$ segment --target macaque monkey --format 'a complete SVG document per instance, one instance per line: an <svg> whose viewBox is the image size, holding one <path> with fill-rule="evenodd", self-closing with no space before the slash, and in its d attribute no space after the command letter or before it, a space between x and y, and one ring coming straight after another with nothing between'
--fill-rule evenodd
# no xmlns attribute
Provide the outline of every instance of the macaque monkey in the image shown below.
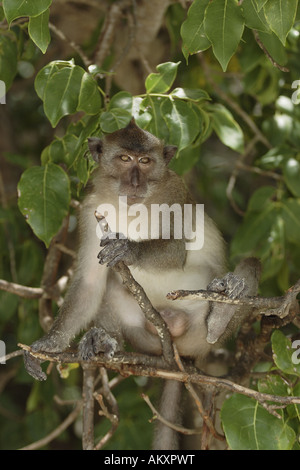
<svg viewBox="0 0 300 470"><path fill-rule="evenodd" d="M205 289L209 285L218 292L223 291L233 296L256 294L258 279L258 264L253 260L241 265L235 274L226 274L226 266L224 241L211 219L205 214L198 213L196 204L192 200L181 178L168 168L168 164L176 152L176 146L166 146L153 135L139 128L132 119L127 127L102 138L89 138L89 149L93 157L99 164L93 179L93 188L82 205L80 221L81 242L78 253L77 267L59 314L49 332L31 346L33 351L56 352L65 350L75 335L92 324L92 328L84 335L79 345L79 353L85 360L102 351L110 358L122 347L122 342L126 340L136 351L159 356L162 352L161 343L154 326L146 320L138 304L122 284L118 274L109 268L122 260L129 268L136 281L142 286L153 306L160 312L181 355L197 358L204 362L207 353L234 329L236 306L198 301L184 300L177 302L165 298L169 292L180 289L194 290ZM176 419L177 407L180 385L168 380L162 400L165 404L167 419ZM102 249L98 252L101 235L96 233L97 222L94 216L95 209L101 213L107 209L105 216L115 238L104 238L101 242ZM171 449L177 446L173 431L163 426L165 434L156 438L156 448ZM28 353L24 358L27 369L37 380L43 380L47 377L35 364ZM164 214L152 221L153 209L161 208ZM190 219L184 215L187 208L192 208ZM164 227L163 220L169 214L169 223Z"/></svg>

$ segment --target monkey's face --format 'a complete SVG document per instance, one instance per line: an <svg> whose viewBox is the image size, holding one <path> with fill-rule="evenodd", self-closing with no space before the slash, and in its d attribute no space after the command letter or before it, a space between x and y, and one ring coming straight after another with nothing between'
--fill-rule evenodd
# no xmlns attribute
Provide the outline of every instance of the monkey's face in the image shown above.
<svg viewBox="0 0 300 470"><path fill-rule="evenodd" d="M127 200L129 204L141 202L153 192L156 182L162 178L162 174L166 171L166 166L163 160L162 149L153 149L146 151L136 151L118 147L114 149L111 148L104 153L100 163L100 167L105 169L106 176L111 178L111 182L114 186L114 190L118 196L127 196Z"/></svg>
<svg viewBox="0 0 300 470"><path fill-rule="evenodd" d="M102 175L109 181L110 188L116 196L127 196L127 202L130 204L142 202L154 193L158 183L161 183L167 173L167 165L175 153L177 147L171 146L164 146L160 140L148 132L141 129L132 120L127 127L106 136L102 140L94 137L89 139L89 148L94 158L99 164L99 168Z"/></svg>

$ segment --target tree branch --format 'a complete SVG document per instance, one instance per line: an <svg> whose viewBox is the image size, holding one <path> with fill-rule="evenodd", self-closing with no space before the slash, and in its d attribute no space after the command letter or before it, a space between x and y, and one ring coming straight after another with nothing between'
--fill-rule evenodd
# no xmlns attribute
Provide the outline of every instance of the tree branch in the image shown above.
<svg viewBox="0 0 300 470"><path fill-rule="evenodd" d="M287 405L290 404L300 404L300 397L290 396L286 397L262 393L248 388L233 382L231 380L221 377L215 377L206 375L199 373L195 367L191 367L187 364L185 367L186 371L172 370L171 366L160 357L141 355L133 353L121 354L116 354L114 358L108 360L102 353L88 361L82 361L76 353L69 352L59 353L49 353L33 352L28 345L18 344L22 349L28 351L31 355L40 360L44 361L85 364L86 363L104 367L128 375L151 377L155 377L170 380L177 380L184 383L194 383L200 385L207 385L215 387L219 389L223 389L242 394L255 399L260 403L264 403L270 401ZM152 366L144 365L148 363L152 363ZM163 368L161 367L163 362Z"/></svg>
<svg viewBox="0 0 300 470"><path fill-rule="evenodd" d="M10 282L0 279L0 290L4 290L5 291L19 296L24 298L31 299L36 299L41 298L44 292L44 289L40 288L36 288L28 287L18 284Z"/></svg>
<svg viewBox="0 0 300 470"><path fill-rule="evenodd" d="M162 344L163 356L166 361L171 364L174 363L174 357L171 337L168 329L164 321L158 311L153 307L144 290L134 279L128 267L121 261L111 268L121 275L123 283L128 289L138 303L147 320L152 323L155 327ZM95 216L102 232L104 235L108 236L111 231L106 220L102 215L95 211Z"/></svg>
<svg viewBox="0 0 300 470"><path fill-rule="evenodd" d="M241 305L250 306L258 311L254 312L268 316L273 315L282 318L286 317L289 313L291 307L295 304L297 295L300 291L300 278L293 287L291 287L284 296L269 298L265 298L257 296L249 296L239 299L233 299L223 294L205 290L179 290L168 293L167 298L171 300L201 300L225 303L233 305Z"/></svg>

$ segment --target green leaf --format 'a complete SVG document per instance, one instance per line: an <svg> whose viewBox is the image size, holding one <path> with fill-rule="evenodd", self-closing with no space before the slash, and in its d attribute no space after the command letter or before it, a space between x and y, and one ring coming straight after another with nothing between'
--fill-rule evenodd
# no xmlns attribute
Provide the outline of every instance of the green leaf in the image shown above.
<svg viewBox="0 0 300 470"><path fill-rule="evenodd" d="M242 395L235 394L224 402L221 412L221 420L228 444L232 450L288 450L292 448L296 438L295 432L285 423L283 419L279 419L270 413L253 399ZM278 411L282 416L282 409Z"/></svg>
<svg viewBox="0 0 300 470"><path fill-rule="evenodd" d="M171 62L165 62L167 63L159 64L156 68L159 73L151 73L146 79L145 85L147 93L166 93L171 87L175 79L177 74L177 70L180 62L175 63Z"/></svg>
<svg viewBox="0 0 300 470"><path fill-rule="evenodd" d="M206 8L204 24L205 28L205 32L208 38L212 43L214 55L222 66L223 71L226 71L228 63L231 58L236 51L244 29L244 19L241 12L241 8L237 4L235 0L215 0L209 3L208 7Z"/></svg>
<svg viewBox="0 0 300 470"><path fill-rule="evenodd" d="M161 112L161 107L166 100L169 100L169 98L155 97L148 95L143 101L141 106L153 117L144 128L159 138L167 142L169 141L169 131Z"/></svg>
<svg viewBox="0 0 300 470"><path fill-rule="evenodd" d="M35 83L34 84L36 92L40 99L44 100L44 95L46 87L52 75L59 70L64 68L67 67L73 67L74 65L73 61L52 61L40 70L35 79Z"/></svg>
<svg viewBox="0 0 300 470"><path fill-rule="evenodd" d="M255 212L261 212L265 210L271 209L273 206L273 200L275 197L275 191L274 187L268 186L263 186L255 191L254 193L251 197L248 206L248 212L252 211Z"/></svg>
<svg viewBox="0 0 300 470"><path fill-rule="evenodd" d="M257 6L257 10L260 11L263 7L269 0L255 0Z"/></svg>
<svg viewBox="0 0 300 470"><path fill-rule="evenodd" d="M14 40L9 36L2 34L0 36L0 64L1 80L4 81L6 90L7 91L10 87L17 72L17 56L18 52L17 50L17 46ZM0 90L0 99L3 96L1 92L5 93L5 90Z"/></svg>
<svg viewBox="0 0 300 470"><path fill-rule="evenodd" d="M101 98L96 81L93 79L91 75L85 72L82 78L80 86L80 90L78 100L78 104L77 109L85 112L90 115L96 114L100 112L102 102Z"/></svg>
<svg viewBox="0 0 300 470"><path fill-rule="evenodd" d="M179 151L191 144L199 133L200 127L198 117L189 104L184 101L178 100L170 101L172 100L165 100L161 107L161 112L169 130L169 143L177 146Z"/></svg>
<svg viewBox="0 0 300 470"><path fill-rule="evenodd" d="M3 0L3 5L4 11L7 21L9 24L15 19L24 16L37 16L44 12L44 11L48 9L52 2L52 0L36 0L32 1L24 0Z"/></svg>
<svg viewBox="0 0 300 470"><path fill-rule="evenodd" d="M275 189L271 187L263 187L256 191L250 200L247 212L242 224L239 227L231 244L232 256L241 256L254 255L259 248L264 247L267 242L268 244L268 238L272 229L278 210L273 200Z"/></svg>
<svg viewBox="0 0 300 470"><path fill-rule="evenodd" d="M43 53L45 53L49 44L51 39L50 34L48 23L49 23L49 8L39 15L35 17L30 17L29 21L28 30L30 36L33 41L39 48Z"/></svg>
<svg viewBox="0 0 300 470"><path fill-rule="evenodd" d="M205 10L208 4L209 4L209 0L195 0L192 4L188 11L187 18L183 23L181 29L181 36L183 41L182 50L185 58L188 59L188 56L207 49L211 46L211 43L207 37L205 33L204 26L204 16Z"/></svg>
<svg viewBox="0 0 300 470"><path fill-rule="evenodd" d="M100 125L103 132L107 133L111 133L119 129L126 127L129 123L131 119L131 114L127 111L120 108L114 108L109 111L102 113L100 117Z"/></svg>
<svg viewBox="0 0 300 470"><path fill-rule="evenodd" d="M64 218L67 214L69 209L70 195L69 179L63 169L54 164L50 163L43 167L32 167L26 170L22 175L18 185L18 191L19 195L18 204L20 210L36 235L48 246L52 238L58 231Z"/></svg>
<svg viewBox="0 0 300 470"><path fill-rule="evenodd" d="M259 392L269 394L281 396L287 396L289 395L288 390L288 385L284 379L277 375L266 375L266 376L258 381L258 388Z"/></svg>
<svg viewBox="0 0 300 470"><path fill-rule="evenodd" d="M290 31L295 21L296 13L297 12L298 0L273 0L267 2L264 6L264 12L268 23L273 32L278 36L283 45L285 45L288 32Z"/></svg>
<svg viewBox="0 0 300 470"><path fill-rule="evenodd" d="M287 239L292 243L299 244L300 222L300 199L295 199L291 198L289 199L281 201L281 213L285 223L285 229Z"/></svg>
<svg viewBox="0 0 300 470"><path fill-rule="evenodd" d="M285 233L285 226L283 218L278 213L274 219L273 225L270 228L270 232L267 241L268 243L264 244L260 252L256 251L260 258L263 266L263 271L261 279L263 281L267 279L271 278L277 275L281 270L284 264L285 260L285 248L286 244Z"/></svg>
<svg viewBox="0 0 300 470"><path fill-rule="evenodd" d="M187 147L177 153L175 158L172 159L169 165L169 167L179 175L183 175L192 169L195 165L199 159L200 153L200 148L199 144L195 144Z"/></svg>
<svg viewBox="0 0 300 470"><path fill-rule="evenodd" d="M199 102L200 101L211 100L210 96L208 94L205 90L200 89L176 88L169 94L173 97L176 97L182 99Z"/></svg>
<svg viewBox="0 0 300 470"><path fill-rule="evenodd" d="M294 196L299 197L300 197L300 165L299 161L294 158L290 158L284 162L283 167L283 173L285 182L289 189L293 194Z"/></svg>
<svg viewBox="0 0 300 470"><path fill-rule="evenodd" d="M64 68L52 74L45 89L44 96L44 110L53 128L56 126L61 118L66 115L75 113L77 111L78 101L81 85L82 78L85 72L81 67L77 66Z"/></svg>
<svg viewBox="0 0 300 470"><path fill-rule="evenodd" d="M213 128L222 142L227 146L238 152L243 152L244 146L244 138L243 133L240 127L233 117L231 113L222 105L209 105L208 108L210 112L212 123Z"/></svg>
<svg viewBox="0 0 300 470"><path fill-rule="evenodd" d="M115 108L121 108L131 113L132 111L133 101L133 97L129 92L123 91L119 91L121 92L116 93L111 99L109 103L109 110Z"/></svg>
<svg viewBox="0 0 300 470"><path fill-rule="evenodd" d="M300 376L300 364L296 364L294 360L294 353L295 351L292 347L291 341L279 330L275 330L272 335L271 339L273 354L273 358L276 365L279 369L285 373L293 375Z"/></svg>
<svg viewBox="0 0 300 470"><path fill-rule="evenodd" d="M47 147L42 151L41 161L43 165L50 162L55 163L65 163L69 169L72 164L76 154L76 150L78 143L78 137L72 134L67 134L61 139L57 138Z"/></svg>
<svg viewBox="0 0 300 470"><path fill-rule="evenodd" d="M242 4L242 9L245 20L245 25L249 28L265 32L270 32L270 28L268 24L263 10L257 12L257 7L254 0L244 0Z"/></svg>

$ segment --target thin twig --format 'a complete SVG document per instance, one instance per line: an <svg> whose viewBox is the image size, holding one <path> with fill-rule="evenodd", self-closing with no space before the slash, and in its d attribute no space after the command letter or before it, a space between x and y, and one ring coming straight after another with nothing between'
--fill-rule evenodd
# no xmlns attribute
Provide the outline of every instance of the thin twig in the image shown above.
<svg viewBox="0 0 300 470"><path fill-rule="evenodd" d="M5 355L5 356L0 357L0 364L4 364L9 360L15 357L21 356L23 355L23 351L21 350L17 350L15 351L14 351Z"/></svg>
<svg viewBox="0 0 300 470"><path fill-rule="evenodd" d="M283 66L282 66L276 62L268 51L259 37L259 35L258 31L252 29L254 37L257 43L273 66L277 68L283 72L289 72L289 69Z"/></svg>
<svg viewBox="0 0 300 470"><path fill-rule="evenodd" d="M109 412L107 408L104 403L102 394L96 392L94 395L98 402L102 411L98 413L107 417L112 425L110 429L105 436L101 438L97 445L95 446L95 450L99 450L105 445L115 432L117 430L119 422L119 415L118 404L116 400L111 391L110 384L108 380L107 372L105 368L101 367L100 372L102 379L102 387L103 393L111 408L112 412Z"/></svg>
<svg viewBox="0 0 300 470"><path fill-rule="evenodd" d="M204 409L201 401L195 389L191 383L187 382L185 384L186 388L193 398L199 413L203 420L203 421L208 428L210 432L213 436L219 440L224 440L224 436L220 436L215 429L214 425L211 419L207 414ZM174 357L180 371L184 372L185 370L184 366L178 352L177 348L175 344L173 344L174 352Z"/></svg>
<svg viewBox="0 0 300 470"><path fill-rule="evenodd" d="M72 40L66 37L64 33L52 23L50 21L49 24L49 29L55 33L59 38L65 42L73 49L77 52L81 59L87 69L92 63L92 62L86 55L78 44L77 44Z"/></svg>
<svg viewBox="0 0 300 470"><path fill-rule="evenodd" d="M272 171L269 171L263 170L257 167L250 166L245 164L240 161L237 161L236 167L239 169L258 174L258 175L266 177L273 179L277 181L281 181L283 180L283 176L279 174Z"/></svg>
<svg viewBox="0 0 300 470"><path fill-rule="evenodd" d="M105 58L108 54L111 46L113 42L114 37L117 26L123 14L123 10L131 5L131 0L119 0L111 5L106 17L103 27L102 32L99 38L98 43L95 50L93 61L99 66L101 66Z"/></svg>
<svg viewBox="0 0 300 470"><path fill-rule="evenodd" d="M165 426L167 426L176 431L185 435L188 435L201 434L201 429L188 429L184 427L175 424L165 419L156 409L151 402L149 398L146 394L141 394L141 396L150 408L153 414L153 419L157 419L162 422Z"/></svg>
<svg viewBox="0 0 300 470"><path fill-rule="evenodd" d="M81 411L82 405L81 401L75 408L61 424L47 436L31 444L20 449L21 450L35 450L45 446L55 439L57 437L71 425L76 419L79 415Z"/></svg>
<svg viewBox="0 0 300 470"><path fill-rule="evenodd" d="M29 287L14 283L4 280L0 279L0 289L27 299L36 299L41 298L44 293L44 289L40 288L37 288Z"/></svg>

